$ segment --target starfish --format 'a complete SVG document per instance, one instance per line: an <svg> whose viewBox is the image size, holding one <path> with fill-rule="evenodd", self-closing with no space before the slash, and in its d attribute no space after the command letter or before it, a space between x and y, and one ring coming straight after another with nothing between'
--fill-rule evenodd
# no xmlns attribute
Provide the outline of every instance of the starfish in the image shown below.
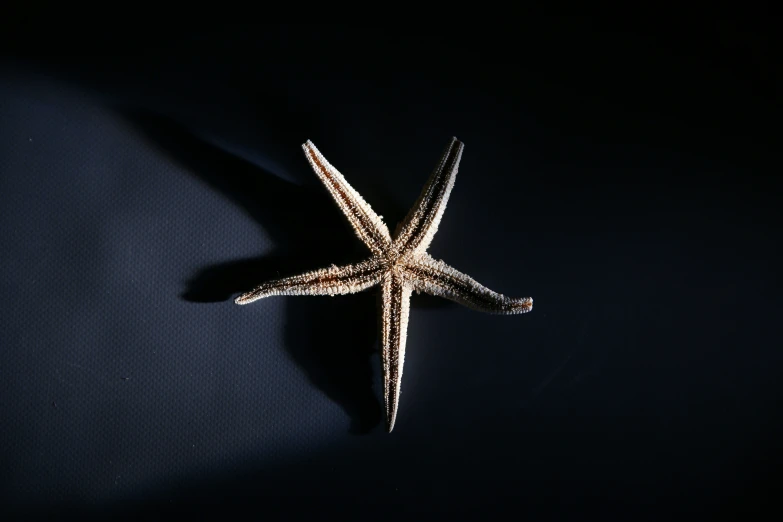
<svg viewBox="0 0 783 522"><path fill-rule="evenodd" d="M404 220L398 224L393 239L383 220L347 182L341 173L331 165L309 140L302 145L306 158L350 223L359 239L369 248L372 256L360 262L343 266L334 266L267 282L236 298L236 304L244 305L266 297L286 295L341 295L359 292L380 285L381 338L386 426L390 433L394 426L398 407L405 354L410 295L414 290L449 299L476 310L496 314L516 314L528 312L532 309L533 298L511 298L495 292L443 262L430 256L427 250L437 230L454 184L464 145L453 137L416 202Z"/></svg>

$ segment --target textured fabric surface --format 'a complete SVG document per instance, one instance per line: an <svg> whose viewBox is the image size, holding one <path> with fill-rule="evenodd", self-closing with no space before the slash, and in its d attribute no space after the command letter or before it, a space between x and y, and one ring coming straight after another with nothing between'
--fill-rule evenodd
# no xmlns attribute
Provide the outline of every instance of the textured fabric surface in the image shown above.
<svg viewBox="0 0 783 522"><path fill-rule="evenodd" d="M741 58L710 59L653 45L657 32L614 34L558 27L495 42L464 34L458 53L443 56L442 41L414 34L407 43L392 32L347 29L336 35L313 30L219 31L207 36L166 35L129 57L119 52L121 38L102 37L115 58L84 57L76 36L68 58L44 53L2 61L0 85L0 519L143 519L201 515L220 520L340 516L360 520L445 513L456 518L507 512L521 519L704 520L766 506L773 470L780 468L780 399L778 204L780 165L764 126L778 110ZM372 292L336 297L274 297L240 308L232 299L263 280L360 259L367 253L307 164L300 145L310 138L391 227L403 219L452 135L465 143L459 175L430 253L496 291L535 298L536 308L524 316L490 316L426 296L413 295L399 415L392 435L383 431L376 297ZM375 48L384 63L359 60Z"/></svg>

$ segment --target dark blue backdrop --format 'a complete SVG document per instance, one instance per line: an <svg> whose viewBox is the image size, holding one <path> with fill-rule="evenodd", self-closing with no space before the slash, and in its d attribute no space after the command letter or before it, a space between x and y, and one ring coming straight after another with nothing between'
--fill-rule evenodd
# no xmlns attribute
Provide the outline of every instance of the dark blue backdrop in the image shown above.
<svg viewBox="0 0 783 522"><path fill-rule="evenodd" d="M526 520L708 520L769 508L780 463L781 397L779 212L781 167L771 124L779 121L779 73L768 51L771 24L729 22L616 28L578 20L430 33L418 28L228 27L199 32L154 27L45 33L30 43L31 26L12 18L5 29L0 92L0 508L19 518L114 519L186 514L223 519L338 515L362 520L441 513L460 518L505 512ZM536 299L532 314L492 317L426 296L414 296L400 409L395 432L386 435L380 418L375 296L371 293L332 298L280 297L238 308L231 298L265 279L360 258L363 249L305 161L299 145L309 138L392 227L407 212L451 135L467 144L457 182L431 253L499 292Z"/></svg>

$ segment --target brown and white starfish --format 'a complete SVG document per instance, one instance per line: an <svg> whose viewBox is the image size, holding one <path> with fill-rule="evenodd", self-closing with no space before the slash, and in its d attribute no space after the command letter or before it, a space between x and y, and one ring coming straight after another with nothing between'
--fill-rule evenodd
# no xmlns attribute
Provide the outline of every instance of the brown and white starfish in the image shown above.
<svg viewBox="0 0 783 522"><path fill-rule="evenodd" d="M334 266L265 283L237 298L236 304L247 304L265 297L283 295L337 295L355 293L377 285L381 287L381 333L386 423L389 433L393 429L398 405L405 352L411 290L421 291L455 301L476 310L497 314L517 314L532 310L532 298L510 298L489 289L443 262L433 258L426 252L437 230L453 186L464 145L453 137L417 201L403 222L399 223L393 239L383 221L309 140L302 147L313 168L353 227L354 231L370 250L372 255L364 261L340 267Z"/></svg>

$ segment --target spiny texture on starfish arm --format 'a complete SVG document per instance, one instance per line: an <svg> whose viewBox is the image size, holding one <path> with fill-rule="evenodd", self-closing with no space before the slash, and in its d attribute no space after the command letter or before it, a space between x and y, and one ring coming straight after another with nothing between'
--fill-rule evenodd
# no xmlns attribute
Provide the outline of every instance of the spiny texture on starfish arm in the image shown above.
<svg viewBox="0 0 783 522"><path fill-rule="evenodd" d="M354 293L376 286L381 288L381 335L386 423L389 433L394 427L400 394L411 293L415 290L455 301L473 309L494 314L517 314L531 311L533 298L511 298L490 290L442 261L433 259L426 251L435 235L454 184L464 145L454 137L447 147L414 206L397 228L393 239L384 222L309 140L302 145L307 159L349 221L359 239L368 247L372 255L364 261L344 266L334 266L264 283L237 298L236 304L247 304L265 297L280 295L341 295Z"/></svg>

